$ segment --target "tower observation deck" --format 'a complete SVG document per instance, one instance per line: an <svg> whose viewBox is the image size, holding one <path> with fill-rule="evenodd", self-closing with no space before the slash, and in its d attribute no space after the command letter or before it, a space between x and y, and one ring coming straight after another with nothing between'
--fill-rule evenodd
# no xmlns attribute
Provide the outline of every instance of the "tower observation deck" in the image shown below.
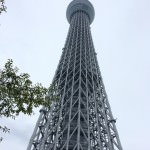
<svg viewBox="0 0 150 150"><path fill-rule="evenodd" d="M117 131L116 127L115 125L116 121L113 117L104 86L97 59L92 39L90 28L90 24L93 22L95 14L94 9L91 3L87 0L73 0L69 5L67 9L67 19L70 25L69 30L65 44L63 50L52 84L55 90L49 92L48 97L52 100L54 96L58 98L51 104L49 108L43 107L40 111L40 115L29 143L27 150L122 150L122 148Z"/></svg>

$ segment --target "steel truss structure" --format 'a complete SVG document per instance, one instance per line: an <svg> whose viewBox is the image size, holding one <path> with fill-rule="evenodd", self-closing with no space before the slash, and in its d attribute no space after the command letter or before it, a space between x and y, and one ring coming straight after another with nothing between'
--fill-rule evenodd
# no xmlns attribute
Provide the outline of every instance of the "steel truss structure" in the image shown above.
<svg viewBox="0 0 150 150"><path fill-rule="evenodd" d="M55 92L49 93L50 99L55 95L59 96L59 100L54 102L48 110L48 108L44 108L40 110L40 115L38 120L33 134L30 140L27 150L122 150L118 134L116 128L115 124L116 120L113 118L109 103L107 97L102 79L97 60L96 55L93 44L90 28L90 24L92 20L87 12L79 8L75 12L70 14L70 26L68 34L66 41L59 64L54 77L52 85L56 87ZM86 0L81 0L80 5L81 7L82 1L84 6L84 1L89 2ZM80 0L73 0L78 1Z"/></svg>

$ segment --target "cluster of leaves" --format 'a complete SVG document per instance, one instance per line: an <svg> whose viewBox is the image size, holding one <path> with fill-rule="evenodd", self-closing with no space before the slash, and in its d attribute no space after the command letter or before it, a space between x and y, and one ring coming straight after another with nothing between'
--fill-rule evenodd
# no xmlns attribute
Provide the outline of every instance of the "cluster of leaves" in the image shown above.
<svg viewBox="0 0 150 150"><path fill-rule="evenodd" d="M13 62L12 60L8 60L8 61L5 65L4 69L0 70L0 116L3 117L10 117L14 118L16 116L21 112L24 114L28 114L29 115L33 113L33 108L45 104L45 97L47 93L48 89L43 87L40 83L33 85L31 80L29 78L30 76L26 73L22 73L24 74L17 75L18 71L18 69L17 67L13 67Z"/></svg>
<svg viewBox="0 0 150 150"><path fill-rule="evenodd" d="M3 130L1 131L5 133L10 132L10 128L9 130L5 125L4 127L0 126L0 130ZM2 136L1 138L0 136L0 143L3 139Z"/></svg>
<svg viewBox="0 0 150 150"><path fill-rule="evenodd" d="M33 85L31 80L29 79L30 75L26 73L18 74L19 69L17 67L13 67L13 62L10 58L5 65L3 69L0 69L0 117L10 117L14 119L17 116L21 113L25 114L30 115L34 113L33 110L35 107L44 106L48 108L52 102L58 100L58 97L56 91L56 87L52 84L48 89L44 87L40 84L38 83L34 85ZM5 133L10 131L5 125L4 127L0 126L0 130ZM1 136L0 140L1 142L3 138Z"/></svg>
<svg viewBox="0 0 150 150"><path fill-rule="evenodd" d="M0 14L5 11L6 12L5 0L4 2L4 0L0 0Z"/></svg>

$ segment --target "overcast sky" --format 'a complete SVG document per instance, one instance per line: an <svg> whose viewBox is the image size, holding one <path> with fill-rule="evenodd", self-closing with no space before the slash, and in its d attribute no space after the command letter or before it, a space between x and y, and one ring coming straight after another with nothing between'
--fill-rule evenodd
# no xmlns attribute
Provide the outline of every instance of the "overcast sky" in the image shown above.
<svg viewBox="0 0 150 150"><path fill-rule="evenodd" d="M114 117L118 119L116 123L120 138L124 150L150 150L150 0L91 0L95 8L96 16L91 28L100 68ZM66 8L71 0L6 0L7 12L0 15L0 69L9 58L13 59L15 66L19 67L21 72L26 72L30 74L34 83L40 82L47 87L50 85L59 61L67 34L69 25L66 19ZM30 138L39 114L38 110L35 110L36 114L30 117L22 115L14 120L1 118L0 121L2 125L7 125L11 130L10 134L5 134L3 142L0 145L0 150L26 150Z"/></svg>

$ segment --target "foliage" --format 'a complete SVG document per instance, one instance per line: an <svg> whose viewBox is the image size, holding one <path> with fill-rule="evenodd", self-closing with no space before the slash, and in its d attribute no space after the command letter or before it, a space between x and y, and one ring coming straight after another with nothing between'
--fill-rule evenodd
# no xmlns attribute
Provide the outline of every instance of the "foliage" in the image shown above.
<svg viewBox="0 0 150 150"><path fill-rule="evenodd" d="M12 118L16 116L21 112L24 114L28 114L29 115L33 113L33 107L38 107L39 105L43 105L45 102L45 95L46 95L48 90L45 88L40 84L33 85L31 80L28 78L30 77L27 73L23 73L19 75L17 75L18 71L18 68L16 67L13 68L13 61L11 60L7 60L9 61L5 64L5 68L1 70L0 71L0 116L3 117L12 117Z"/></svg>
<svg viewBox="0 0 150 150"><path fill-rule="evenodd" d="M5 0L4 2L4 0L0 0L0 14L5 11L6 12Z"/></svg>
<svg viewBox="0 0 150 150"><path fill-rule="evenodd" d="M10 132L10 128L9 130L5 125L4 127L0 126L0 130L2 130L2 132L7 133L5 132ZM3 139L2 136L1 138L0 136L0 143Z"/></svg>
<svg viewBox="0 0 150 150"><path fill-rule="evenodd" d="M18 76L18 70L20 70L16 67L13 67L13 62L10 58L5 65L3 69L0 70L0 117L10 117L14 119L17 116L21 113L29 115L33 114L33 108L42 105L46 107L50 106L50 104L52 100L56 100L57 98L54 93L55 88L54 86L50 86L48 89L44 87L40 84L38 83L34 85L33 85L31 80L29 78L29 74L25 73L19 74ZM9 132L9 130L5 125L4 127L0 126L0 130L4 132ZM48 95L48 92L51 96L52 97L46 95ZM2 141L2 138L0 138L0 141ZM54 94L51 94L49 93L53 93Z"/></svg>

